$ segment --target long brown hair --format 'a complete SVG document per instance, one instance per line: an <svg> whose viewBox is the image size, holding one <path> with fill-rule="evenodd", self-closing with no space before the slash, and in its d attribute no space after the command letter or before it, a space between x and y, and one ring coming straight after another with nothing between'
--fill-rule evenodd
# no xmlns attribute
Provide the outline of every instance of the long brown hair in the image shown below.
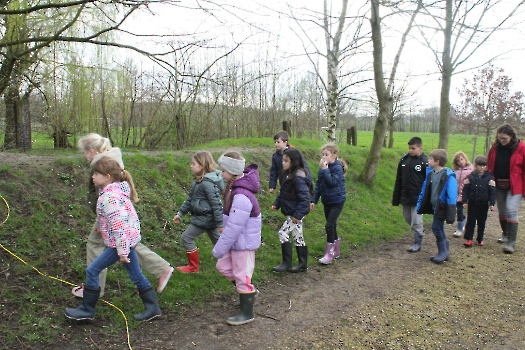
<svg viewBox="0 0 525 350"><path fill-rule="evenodd" d="M226 185L226 196L224 206L226 208L226 212L229 212L232 202L231 193L232 195L232 187L234 182L244 175L242 174L238 175L236 175L232 177L232 178ZM231 152L225 153L224 156L227 157L239 160L244 160L244 159L240 153L233 151Z"/></svg>
<svg viewBox="0 0 525 350"><path fill-rule="evenodd" d="M106 156L102 156L96 163L92 164L93 171L99 173L99 174L110 175L112 182L123 182L125 181L129 183L131 191L131 199L135 202L139 201L138 195L135 188L133 180L130 173L122 168L121 170L119 163L115 160Z"/></svg>
<svg viewBox="0 0 525 350"><path fill-rule="evenodd" d="M466 155L463 151L458 151L454 156L452 163L454 170L461 168L459 165L459 160L462 156L464 158L466 162L465 167L471 164Z"/></svg>
<svg viewBox="0 0 525 350"><path fill-rule="evenodd" d="M327 150L331 153L336 156L336 160L338 160L341 164L343 168L343 175L346 176L348 166L344 159L338 157L339 155L339 150L336 144L329 143L322 146L321 151L323 150Z"/></svg>
<svg viewBox="0 0 525 350"><path fill-rule="evenodd" d="M203 178L205 174L212 172L216 169L216 165L210 152L206 151L200 151L202 152L198 152L193 155L192 159L194 159L196 163L203 167L202 171L198 174L194 174L197 181L199 181Z"/></svg>
<svg viewBox="0 0 525 350"><path fill-rule="evenodd" d="M495 141L493 146L496 150L501 144L497 136L498 134L502 133L510 136L512 138L509 142L508 147L514 152L519 144L519 140L514 129L510 124L506 123L501 125L497 128L496 133Z"/></svg>

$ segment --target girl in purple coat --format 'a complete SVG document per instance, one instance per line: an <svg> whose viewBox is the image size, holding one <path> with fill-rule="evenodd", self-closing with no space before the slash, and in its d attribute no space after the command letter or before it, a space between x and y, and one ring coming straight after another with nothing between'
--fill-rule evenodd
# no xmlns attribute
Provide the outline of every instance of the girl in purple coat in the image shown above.
<svg viewBox="0 0 525 350"><path fill-rule="evenodd" d="M238 152L229 152L224 154L219 158L218 163L222 170L222 175L226 184L226 188L224 196L223 217L223 231L213 250L213 256L219 259L216 266L218 271L236 285L239 295L241 310L238 315L227 318L227 323L231 325L240 325L254 321L253 305L256 292L251 280L254 269L255 251L261 245L261 217L260 208L255 195L259 190L260 184L257 164L253 164L245 168L245 160Z"/></svg>

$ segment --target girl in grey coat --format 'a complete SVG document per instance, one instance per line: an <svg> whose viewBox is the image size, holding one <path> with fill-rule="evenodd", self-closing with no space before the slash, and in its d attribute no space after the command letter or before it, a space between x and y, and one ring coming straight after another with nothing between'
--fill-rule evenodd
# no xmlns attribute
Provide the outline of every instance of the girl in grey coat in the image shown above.
<svg viewBox="0 0 525 350"><path fill-rule="evenodd" d="M215 164L211 154L206 151L202 151L195 154L192 158L191 170L195 177L190 191L188 197L182 205L173 220L176 224L180 224L180 218L189 212L193 215L189 226L182 235L182 240L189 262L188 266L177 267L178 270L184 273L199 272L199 263L198 250L193 240L203 233L206 232L215 246L223 229L222 205L220 192L224 190L224 181L219 170L215 170Z"/></svg>

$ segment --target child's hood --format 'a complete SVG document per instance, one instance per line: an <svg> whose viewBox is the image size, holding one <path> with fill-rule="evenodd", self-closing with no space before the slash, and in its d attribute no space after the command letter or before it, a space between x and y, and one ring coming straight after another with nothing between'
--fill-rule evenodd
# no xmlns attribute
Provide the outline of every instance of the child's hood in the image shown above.
<svg viewBox="0 0 525 350"><path fill-rule="evenodd" d="M118 162L119 166L120 165L121 169L124 169L124 164L122 158L122 154L119 148L115 147L105 152L96 154L91 163L91 167L92 166L102 157L108 157L113 159Z"/></svg>
<svg viewBox="0 0 525 350"><path fill-rule="evenodd" d="M258 169L258 165L252 164L244 169L243 176L239 179L234 182L232 186L233 188L240 187L244 188L254 193L258 193L260 187L260 183Z"/></svg>
<svg viewBox="0 0 525 350"><path fill-rule="evenodd" d="M219 187L220 191L224 191L224 187L225 187L223 178L220 170L215 170L215 171L207 173L204 175L203 180L204 178L206 179L213 182Z"/></svg>
<svg viewBox="0 0 525 350"><path fill-rule="evenodd" d="M100 196L104 193L119 195L122 195L128 198L130 198L131 194L131 190L130 186L128 182L124 181L125 182L118 182L112 183L101 189L100 190Z"/></svg>

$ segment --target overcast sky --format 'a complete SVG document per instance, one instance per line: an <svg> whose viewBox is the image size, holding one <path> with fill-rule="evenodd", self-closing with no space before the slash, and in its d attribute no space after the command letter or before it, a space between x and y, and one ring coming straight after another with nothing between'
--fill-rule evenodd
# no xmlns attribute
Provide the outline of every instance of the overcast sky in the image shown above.
<svg viewBox="0 0 525 350"><path fill-rule="evenodd" d="M297 23L288 17L292 12L304 20L312 19L314 12L322 12L323 0L297 0L285 2L276 0L267 0L262 3L249 0L224 0L223 7L217 6L218 2L197 2L190 0L179 2L177 6L159 5L151 8L153 13L143 11L137 14L128 25L128 29L142 33L170 33L174 34L197 33L200 38L215 38L214 43L222 42L232 44L246 39L245 48L241 51L245 61L252 59L251 55L261 55L261 50L274 57L283 65L302 71L313 71L311 63L304 54L304 45L308 45L310 50L314 49L307 38L308 36L321 50L325 50L323 32L311 21L301 22L305 34ZM408 75L413 75L407 88L417 93L417 100L421 106L439 105L439 98L441 85L439 72L432 52L413 38L407 44L401 60L402 64L397 77L401 79ZM514 25L511 29L495 34L466 64L459 67L458 71L478 66L500 53L511 51L496 59L494 66L503 68L506 74L512 78L514 90L525 91L525 70L522 58L524 45L520 25ZM383 42L385 47L384 62L385 74L389 74L392 61L399 42L394 30L404 31L405 19L393 16L382 21L389 30L385 30ZM457 90L462 84L464 78L471 78L476 69L454 76L451 91L452 103L459 103ZM369 5L362 1L349 1L348 16L368 15ZM360 63L350 62L356 66L372 62L372 56L360 55ZM332 4L335 17L339 14L340 0L333 0ZM509 9L517 1L503 0L505 7ZM154 47L159 50L163 39L158 38ZM363 32L370 30L369 22L365 22ZM443 40L438 32L436 42L440 45ZM499 21L496 14L486 20ZM151 40L141 44L152 48ZM523 11L516 18L525 18ZM389 11L382 8L382 15ZM206 11L198 8L197 4L201 5ZM321 58L320 65L325 66ZM342 72L348 67L342 66ZM321 72L327 71L322 67Z"/></svg>

